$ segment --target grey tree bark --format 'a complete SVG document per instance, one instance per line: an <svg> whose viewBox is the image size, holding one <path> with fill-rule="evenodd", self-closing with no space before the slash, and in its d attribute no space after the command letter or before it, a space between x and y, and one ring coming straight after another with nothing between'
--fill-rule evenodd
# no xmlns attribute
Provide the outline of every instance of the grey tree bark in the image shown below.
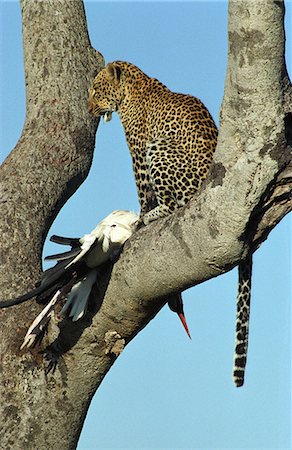
<svg viewBox="0 0 292 450"><path fill-rule="evenodd" d="M75 448L91 398L122 349L157 314L169 295L179 289L184 289L231 270L246 253L249 245L255 250L292 206L291 188L292 172L291 144L292 138L292 90L286 71L284 58L285 42L283 24L284 6L282 2L270 0L236 1L229 2L229 53L224 96L221 112L219 140L210 176L203 189L191 203L171 216L150 225L136 233L127 244L108 281L105 276L103 283L107 288L99 312L72 327L68 322L55 345L74 349L64 355L54 375L45 375L41 355L36 352L20 352L19 347L33 315L41 308L33 303L1 311L1 412L5 425L1 427L1 447L6 449L45 448L65 450ZM86 111L87 89L95 74L103 65L103 57L90 46L81 0L36 2L32 0L22 0L23 31L27 93L27 113L23 133L16 147L1 167L1 298L11 298L31 288L40 275L42 246L49 227L61 207L84 180L90 168L97 124ZM145 260L152 262L145 269ZM51 331L47 341L54 339Z"/></svg>

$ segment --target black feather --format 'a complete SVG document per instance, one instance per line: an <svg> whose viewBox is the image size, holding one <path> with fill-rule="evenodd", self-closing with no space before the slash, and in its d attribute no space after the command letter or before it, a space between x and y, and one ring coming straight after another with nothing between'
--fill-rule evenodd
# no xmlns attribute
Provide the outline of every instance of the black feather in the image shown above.
<svg viewBox="0 0 292 450"><path fill-rule="evenodd" d="M73 248L78 247L82 246L81 245L79 238L72 238L64 237L56 235L52 235L50 238L50 242L51 241L58 244L65 245L69 245Z"/></svg>
<svg viewBox="0 0 292 450"><path fill-rule="evenodd" d="M68 268L65 267L68 265L68 260L59 262L53 267L47 270L43 273L40 281L35 285L38 286L25 294L14 299L9 300L5 301L0 301L0 308L5 308L16 305L20 304L34 297L39 296L55 286L58 287L60 282L61 286L67 283L71 276L74 271L78 270L81 274L84 270L88 270L85 264L81 261L79 261Z"/></svg>
<svg viewBox="0 0 292 450"><path fill-rule="evenodd" d="M60 261L67 260L78 255L81 251L81 249L79 248L72 248L72 250L65 252L57 254L51 255L44 257L45 261L51 260L55 260Z"/></svg>

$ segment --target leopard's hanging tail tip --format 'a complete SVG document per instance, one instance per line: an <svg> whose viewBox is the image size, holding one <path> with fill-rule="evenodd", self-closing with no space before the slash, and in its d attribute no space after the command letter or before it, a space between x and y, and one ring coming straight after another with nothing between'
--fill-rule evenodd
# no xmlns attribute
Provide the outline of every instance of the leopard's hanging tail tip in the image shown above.
<svg viewBox="0 0 292 450"><path fill-rule="evenodd" d="M240 261L238 273L239 273L237 302L236 323L236 332L234 356L233 369L233 380L236 387L240 387L244 385L244 381L247 358L248 344L249 328L250 312L251 290L252 264L252 253L249 253L246 258Z"/></svg>
<svg viewBox="0 0 292 450"><path fill-rule="evenodd" d="M248 323L243 329L240 329L240 333L237 337L235 344L234 358L233 363L233 370L232 375L233 381L236 387L242 387L244 384L245 372L247 360L248 335ZM241 324L241 322L237 324L238 329Z"/></svg>
<svg viewBox="0 0 292 450"><path fill-rule="evenodd" d="M235 387L242 387L244 384L244 370L238 368L234 368L233 374L232 378L235 385Z"/></svg>

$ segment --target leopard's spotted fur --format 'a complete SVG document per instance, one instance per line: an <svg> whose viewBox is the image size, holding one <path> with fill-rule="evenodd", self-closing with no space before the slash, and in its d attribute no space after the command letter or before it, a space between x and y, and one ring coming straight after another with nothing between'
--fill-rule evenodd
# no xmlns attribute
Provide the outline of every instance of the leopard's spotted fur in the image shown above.
<svg viewBox="0 0 292 450"><path fill-rule="evenodd" d="M117 111L119 115L124 128L128 145L131 153L141 209L141 213L146 223L159 217L171 213L178 207L186 204L200 187L208 172L216 145L217 137L217 128L209 112L200 100L190 95L174 93L156 79L150 78L134 65L126 62L115 62L107 65L96 77L89 94L89 109L96 116L105 115L109 119L112 112Z"/></svg>

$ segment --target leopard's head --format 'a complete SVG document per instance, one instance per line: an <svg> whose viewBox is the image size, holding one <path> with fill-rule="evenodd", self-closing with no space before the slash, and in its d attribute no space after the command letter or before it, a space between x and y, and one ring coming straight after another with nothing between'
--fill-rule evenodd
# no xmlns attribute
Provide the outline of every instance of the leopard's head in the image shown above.
<svg viewBox="0 0 292 450"><path fill-rule="evenodd" d="M97 117L104 116L104 121L111 121L112 113L118 110L120 102L122 101L121 77L122 71L118 64L114 63L108 63L105 68L100 71L94 80L89 90L88 109L90 113Z"/></svg>

